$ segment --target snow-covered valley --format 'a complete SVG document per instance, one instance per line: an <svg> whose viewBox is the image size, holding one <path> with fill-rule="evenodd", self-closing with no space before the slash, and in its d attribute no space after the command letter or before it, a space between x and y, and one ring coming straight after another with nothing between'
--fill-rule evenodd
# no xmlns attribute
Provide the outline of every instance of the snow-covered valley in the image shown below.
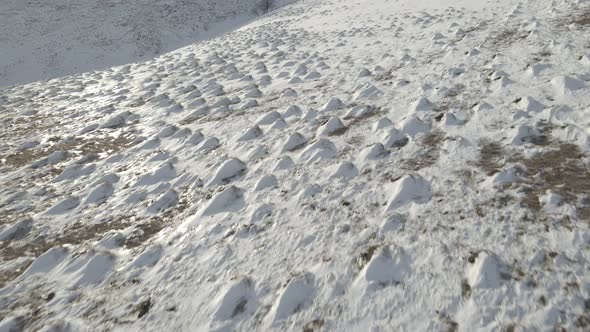
<svg viewBox="0 0 590 332"><path fill-rule="evenodd" d="M0 331L430 331L582 331L590 329L590 161L588 157L590 126L590 4L587 0L472 1L450 0L345 1L304 0L279 8L234 31L175 50L151 60L0 89Z"/></svg>

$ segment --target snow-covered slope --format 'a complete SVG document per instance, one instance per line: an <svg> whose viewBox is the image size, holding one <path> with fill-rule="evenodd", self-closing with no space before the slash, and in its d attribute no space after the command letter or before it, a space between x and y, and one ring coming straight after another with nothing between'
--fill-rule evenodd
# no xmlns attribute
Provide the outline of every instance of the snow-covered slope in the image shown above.
<svg viewBox="0 0 590 332"><path fill-rule="evenodd" d="M588 151L590 96L590 4L581 0L487 1L330 1L308 0L286 6L233 32L168 53L153 60L1 90L0 253L1 257L0 328L59 331L101 330L140 331L364 331L587 330L590 323L590 233L590 177Z"/></svg>
<svg viewBox="0 0 590 332"><path fill-rule="evenodd" d="M236 27L252 17L258 0L218 0L214 1L196 0L36 0L1 0L0 5L0 86L36 81L118 65L149 58Z"/></svg>

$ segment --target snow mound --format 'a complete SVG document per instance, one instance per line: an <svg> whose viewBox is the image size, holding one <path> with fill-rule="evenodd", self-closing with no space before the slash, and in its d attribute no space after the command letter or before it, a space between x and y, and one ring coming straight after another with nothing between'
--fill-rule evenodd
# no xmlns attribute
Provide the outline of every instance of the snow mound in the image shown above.
<svg viewBox="0 0 590 332"><path fill-rule="evenodd" d="M502 281L501 274L499 273L503 272L503 266L500 260L495 256L484 252L480 252L475 260L476 261L467 268L467 278L470 286L477 289L496 288L500 286Z"/></svg>
<svg viewBox="0 0 590 332"><path fill-rule="evenodd" d="M222 191L218 193L213 197L205 208L201 211L200 216L209 216L225 212L236 211L240 209L243 205L243 192L241 189L234 186L229 186Z"/></svg>
<svg viewBox="0 0 590 332"><path fill-rule="evenodd" d="M400 208L408 204L413 203L421 204L426 203L431 200L430 183L419 175L405 175L395 183L392 196L387 206L386 211L392 211Z"/></svg>
<svg viewBox="0 0 590 332"><path fill-rule="evenodd" d="M234 281L222 294L219 299L216 300L216 308L213 314L213 319L222 321L230 319L244 313L252 313L256 307L255 294L253 288L252 281L247 278L243 277Z"/></svg>
<svg viewBox="0 0 590 332"><path fill-rule="evenodd" d="M307 273L293 277L288 283L273 306L269 314L272 320L272 324L275 324L287 318L294 313L302 309L302 307L309 303L314 292L313 276Z"/></svg>
<svg viewBox="0 0 590 332"><path fill-rule="evenodd" d="M231 158L224 162L218 169L213 177L208 184L208 186L214 186L223 184L228 182L232 179L242 174L246 169L246 164L240 160L236 158Z"/></svg>
<svg viewBox="0 0 590 332"><path fill-rule="evenodd" d="M585 88L585 83L580 79L569 76L559 76L551 80L551 83L557 92L562 95L569 95L573 93L578 90Z"/></svg>

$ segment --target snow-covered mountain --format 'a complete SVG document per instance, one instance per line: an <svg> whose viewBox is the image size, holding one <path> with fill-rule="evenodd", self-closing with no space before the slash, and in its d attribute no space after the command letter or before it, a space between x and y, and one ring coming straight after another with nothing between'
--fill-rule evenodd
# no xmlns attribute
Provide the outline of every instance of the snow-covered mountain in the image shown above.
<svg viewBox="0 0 590 332"><path fill-rule="evenodd" d="M99 0L1 0L0 5L0 86L46 79L123 64L149 58L236 27L254 17L253 12L260 0Z"/></svg>
<svg viewBox="0 0 590 332"><path fill-rule="evenodd" d="M588 138L590 125L590 3L582 0L453 0L343 1L304 0L280 8L233 31L145 61L0 89L0 282L0 331L358 331L585 331L590 325L590 232L590 166Z"/></svg>

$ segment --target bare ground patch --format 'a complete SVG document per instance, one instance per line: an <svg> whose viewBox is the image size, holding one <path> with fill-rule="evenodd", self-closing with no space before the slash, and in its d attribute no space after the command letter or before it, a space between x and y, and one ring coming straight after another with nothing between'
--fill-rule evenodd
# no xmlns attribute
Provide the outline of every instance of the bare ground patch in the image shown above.
<svg viewBox="0 0 590 332"><path fill-rule="evenodd" d="M575 13L570 17L569 22L570 24L574 24L580 26L590 26L590 8L585 8L585 9Z"/></svg>
<svg viewBox="0 0 590 332"><path fill-rule="evenodd" d="M541 209L539 197L546 194L548 190L552 191L562 196L566 203L576 207L578 220L590 221L590 202L587 201L590 196L590 172L583 163L584 154L580 150L577 145L566 143L557 143L555 148L536 155L529 159L519 155L512 156L510 161L519 162L525 166L525 174L527 181L527 185L524 191L523 205L537 211Z"/></svg>
<svg viewBox="0 0 590 332"><path fill-rule="evenodd" d="M108 222L93 224L85 224L77 222L63 230L57 237L53 238L38 236L33 236L21 241L0 241L0 258L5 262L24 257L36 258L48 250L54 247L59 247L67 244L76 245L92 239L98 239L109 231L123 229L130 226L129 221L122 218ZM0 274L0 287L2 287L8 282L15 279L26 270L33 261L32 259L23 264L11 273Z"/></svg>
<svg viewBox="0 0 590 332"><path fill-rule="evenodd" d="M406 170L417 171L424 168L429 167L435 164L438 160L440 153L440 147L445 138L443 131L435 130L423 136L420 141L420 145L424 148L424 152L420 155L414 158L406 159L402 161L401 168Z"/></svg>
<svg viewBox="0 0 590 332"><path fill-rule="evenodd" d="M69 140L60 140L60 142L52 145L39 148L28 149L20 152L13 153L3 156L0 155L0 160L3 160L3 164L12 169L16 169L26 166L35 161L48 156L57 151L62 151L73 152L78 155L97 154L107 153L112 154L127 148L133 146L135 137L133 133L123 133L115 137L107 134L89 138L77 138Z"/></svg>
<svg viewBox="0 0 590 332"><path fill-rule="evenodd" d="M480 144L480 154L478 159L475 163L476 166L483 171L486 175L490 176L500 171L503 163L504 153L503 147L500 143L489 141L481 141Z"/></svg>
<svg viewBox="0 0 590 332"><path fill-rule="evenodd" d="M501 171L505 162L523 165L523 175L524 181L511 184L506 188L516 188L521 194L520 205L538 213L542 210L540 197L551 191L562 196L565 202L576 208L578 220L590 221L590 173L583 160L585 156L577 145L560 142L553 142L549 137L550 128L545 128L539 138L535 140L536 145L548 147L545 151L528 158L519 153L510 155L498 142L481 142L480 155L475 165L489 177ZM501 207L507 206L504 204L494 204L494 206Z"/></svg>
<svg viewBox="0 0 590 332"><path fill-rule="evenodd" d="M78 221L67 227L54 237L34 235L32 230L29 236L17 241L0 241L0 260L5 263L23 257L36 258L51 248L66 245L78 245L88 241L101 239L107 232L121 230L133 226L133 230L121 245L131 249L140 247L167 226L177 220L180 215L186 211L194 197L186 190L180 194L179 202L175 206L163 211L158 215L146 217L138 217L133 213L112 217L107 222L87 224L82 221ZM13 280L26 270L33 260L25 262L16 270L9 273L0 273L0 287Z"/></svg>
<svg viewBox="0 0 590 332"><path fill-rule="evenodd" d="M516 28L512 27L508 27L504 29L491 36L487 41L491 48L495 49L499 49L508 47L518 42L527 38L530 32L527 32L520 31Z"/></svg>

